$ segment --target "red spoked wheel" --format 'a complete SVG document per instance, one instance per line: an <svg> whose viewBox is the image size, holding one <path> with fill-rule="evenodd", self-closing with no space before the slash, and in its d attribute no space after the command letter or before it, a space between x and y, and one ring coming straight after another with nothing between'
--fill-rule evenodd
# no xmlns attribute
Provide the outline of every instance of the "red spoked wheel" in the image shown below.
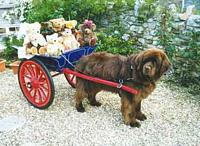
<svg viewBox="0 0 200 146"><path fill-rule="evenodd" d="M20 87L24 95L30 104L37 108L42 109L48 108L52 103L54 98L55 92L55 90L52 78L50 73L44 64L39 60L35 58L30 60L25 60L20 63L18 73L18 79Z"/></svg>
<svg viewBox="0 0 200 146"><path fill-rule="evenodd" d="M72 74L70 74L64 73L65 77L70 85L71 85L71 87L75 88L76 82L76 76Z"/></svg>

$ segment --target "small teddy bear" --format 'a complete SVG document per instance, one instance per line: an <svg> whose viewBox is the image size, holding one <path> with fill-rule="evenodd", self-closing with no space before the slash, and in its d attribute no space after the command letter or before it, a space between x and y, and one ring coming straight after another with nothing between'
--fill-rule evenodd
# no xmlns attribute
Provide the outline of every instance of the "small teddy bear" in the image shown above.
<svg viewBox="0 0 200 146"><path fill-rule="evenodd" d="M71 20L69 21L65 21L65 28L72 29L74 29L76 27L77 23L77 21L75 20Z"/></svg>
<svg viewBox="0 0 200 146"><path fill-rule="evenodd" d="M65 28L65 30L66 31L62 32L63 43L65 47L66 50L70 50L79 48L80 44L79 43L76 39L74 35L72 33L71 29Z"/></svg>
<svg viewBox="0 0 200 146"><path fill-rule="evenodd" d="M38 22L34 23L30 24L26 23L22 26L24 27L22 32L23 32L25 36L24 38L23 47L26 48L27 54L36 54L38 53L37 48L38 50L41 46L45 46L47 44L46 40L42 34L40 34L40 30L41 26Z"/></svg>
<svg viewBox="0 0 200 146"><path fill-rule="evenodd" d="M60 33L62 38L63 38L63 43L65 47L66 50L70 50L79 48L80 45L79 42L78 42L73 34L72 30L75 31L75 26L77 25L77 21L75 20L69 20L71 21L66 21L65 23L65 27L64 31L63 31Z"/></svg>
<svg viewBox="0 0 200 146"><path fill-rule="evenodd" d="M83 46L87 46L87 45L91 46L95 46L96 44L97 39L96 35L93 31L96 29L96 25L94 24L92 20L85 20L84 23L79 25L79 30L76 35L76 39L78 40L82 47Z"/></svg>
<svg viewBox="0 0 200 146"><path fill-rule="evenodd" d="M48 22L51 22L52 23L53 29L55 32L61 32L65 26L64 27L65 23L65 19L63 18L59 18L57 19L53 19Z"/></svg>
<svg viewBox="0 0 200 146"><path fill-rule="evenodd" d="M17 34L17 38L19 39L24 38L27 34L34 33L40 33L40 30L41 26L39 22L34 22L36 23L21 23L19 29L18 33Z"/></svg>
<svg viewBox="0 0 200 146"><path fill-rule="evenodd" d="M47 22L43 22L41 23L41 27L40 31L43 36L46 37L46 35L50 35L56 32L54 31L53 27L53 23L49 21Z"/></svg>
<svg viewBox="0 0 200 146"><path fill-rule="evenodd" d="M58 36L58 33L53 33L55 34L49 35L46 36L47 40L48 43L46 47L47 49L47 54L50 56L58 56L62 54L65 50L65 48L63 44L59 42L60 40Z"/></svg>

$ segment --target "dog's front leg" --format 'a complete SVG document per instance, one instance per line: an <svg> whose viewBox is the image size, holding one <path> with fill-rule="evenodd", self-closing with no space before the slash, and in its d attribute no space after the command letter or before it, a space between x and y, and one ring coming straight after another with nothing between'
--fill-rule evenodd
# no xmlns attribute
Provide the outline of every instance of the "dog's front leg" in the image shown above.
<svg viewBox="0 0 200 146"><path fill-rule="evenodd" d="M144 115L141 111L141 101L139 101L139 102L136 106L136 119L141 120L139 121L143 121L147 119L147 116L146 118L145 113Z"/></svg>
<svg viewBox="0 0 200 146"><path fill-rule="evenodd" d="M121 99L121 105L122 103L121 108L122 116L123 116L125 124L130 125L132 127L140 127L140 123L138 121L137 123L136 116L136 111L135 111L136 109L134 100L130 101L127 96L122 96Z"/></svg>

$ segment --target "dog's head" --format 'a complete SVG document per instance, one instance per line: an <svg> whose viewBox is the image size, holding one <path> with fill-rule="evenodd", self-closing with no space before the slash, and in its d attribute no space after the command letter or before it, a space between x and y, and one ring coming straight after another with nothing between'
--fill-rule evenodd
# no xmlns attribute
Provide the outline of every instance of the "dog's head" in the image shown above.
<svg viewBox="0 0 200 146"><path fill-rule="evenodd" d="M154 82L158 80L162 75L168 71L171 65L169 60L166 54L162 50L154 48L151 48L144 51L143 51L136 55L131 57L131 65L132 63L135 69L133 71L134 73L140 81L149 82Z"/></svg>

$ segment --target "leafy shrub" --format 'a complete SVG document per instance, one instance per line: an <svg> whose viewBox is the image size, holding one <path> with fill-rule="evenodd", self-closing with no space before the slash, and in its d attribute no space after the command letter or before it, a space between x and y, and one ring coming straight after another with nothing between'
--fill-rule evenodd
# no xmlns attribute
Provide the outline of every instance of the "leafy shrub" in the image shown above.
<svg viewBox="0 0 200 146"><path fill-rule="evenodd" d="M180 49L175 52L175 59L177 60L174 60L175 64L174 65L176 71L175 74L181 82L182 84L195 83L200 85L200 47L198 43L198 38L200 38L200 33L193 32L191 37L192 37L191 41L189 43L187 48L185 49L180 50Z"/></svg>
<svg viewBox="0 0 200 146"><path fill-rule="evenodd" d="M101 31L97 34L99 46L98 45L97 51L104 51L116 54L128 55L134 52L139 51L134 48L136 41L130 34L125 33L125 30L120 25L116 24L109 27L107 28L102 31Z"/></svg>
<svg viewBox="0 0 200 146"><path fill-rule="evenodd" d="M138 20L142 21L143 22L147 21L148 19L153 17L155 15L156 3L157 0L144 0L146 1L142 4L143 5L139 7L138 12L139 16L138 14Z"/></svg>
<svg viewBox="0 0 200 146"><path fill-rule="evenodd" d="M67 1L61 0L33 0L33 5L32 7L26 15L26 20L29 22L34 22L36 21L41 22L51 20L49 19L64 17L66 20L71 19L75 19L79 22L83 22L86 19L91 19L98 24L101 20L107 16L110 8L116 11L117 11L124 6L132 7L134 3L134 0L127 0L123 1L115 0L111 2L108 0L92 1L94 0L83 0L85 1L79 0L65 0Z"/></svg>
<svg viewBox="0 0 200 146"><path fill-rule="evenodd" d="M176 33L173 32L173 29L170 29L172 24L173 19L171 19L170 12L165 8L163 8L162 11L160 25L161 23L160 40L160 44L164 47L166 52L170 59L173 65L174 70L172 79L169 80L179 84L180 85L188 87L191 87L190 92L194 94L198 94L200 90L200 47L199 42L200 36L200 32L191 32L190 34L186 34L191 37L191 41L184 45L187 45L186 48L179 48L174 45L174 39L178 37ZM180 31L178 35L182 34L181 33Z"/></svg>
<svg viewBox="0 0 200 146"><path fill-rule="evenodd" d="M12 46L22 46L23 42L23 40L19 40L15 37L5 37L3 41L6 48L5 49L0 55L0 57L5 58L8 62L14 60L18 59L17 58L17 50Z"/></svg>

